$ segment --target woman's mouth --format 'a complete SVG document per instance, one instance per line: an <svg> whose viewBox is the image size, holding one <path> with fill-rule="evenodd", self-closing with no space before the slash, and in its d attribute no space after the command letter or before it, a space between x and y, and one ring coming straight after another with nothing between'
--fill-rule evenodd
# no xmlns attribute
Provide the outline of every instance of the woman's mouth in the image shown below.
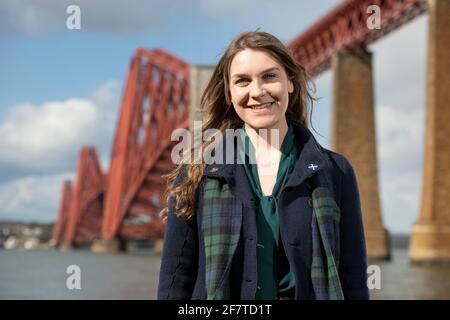
<svg viewBox="0 0 450 320"><path fill-rule="evenodd" d="M272 106L274 105L275 101L274 101L254 106L250 106L253 112L258 113L263 113L270 112Z"/></svg>

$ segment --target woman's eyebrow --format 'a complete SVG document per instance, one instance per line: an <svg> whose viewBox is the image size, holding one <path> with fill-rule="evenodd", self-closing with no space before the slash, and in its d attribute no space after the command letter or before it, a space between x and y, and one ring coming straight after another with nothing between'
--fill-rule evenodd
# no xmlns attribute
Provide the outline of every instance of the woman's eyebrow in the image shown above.
<svg viewBox="0 0 450 320"><path fill-rule="evenodd" d="M269 68L261 72L260 74L262 74L272 71L279 70L279 68L277 67L272 67L270 68ZM234 74L231 78L241 77L248 76L247 74L240 73L238 74Z"/></svg>

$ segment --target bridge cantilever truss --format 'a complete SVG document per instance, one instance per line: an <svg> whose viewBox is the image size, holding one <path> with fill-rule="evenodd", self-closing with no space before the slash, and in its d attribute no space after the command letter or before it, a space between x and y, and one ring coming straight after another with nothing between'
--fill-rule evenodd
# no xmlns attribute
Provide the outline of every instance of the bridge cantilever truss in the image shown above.
<svg viewBox="0 0 450 320"><path fill-rule="evenodd" d="M358 49L359 47L363 48L383 37L425 12L427 9L427 0L354 0L350 1L344 1L304 32L290 42L289 46L293 52L296 59L301 62L312 75L316 76L330 68L331 64L331 56L337 49L346 48ZM374 5L379 6L381 14L381 29L369 29L367 26L367 21L369 17L368 7Z"/></svg>
<svg viewBox="0 0 450 320"><path fill-rule="evenodd" d="M100 239L100 228L103 217L103 199L105 187L105 178L101 170L98 156L95 148L89 147L83 147L78 160L77 173L75 183L70 195L68 190L63 199L62 210L67 210L67 223L65 223L64 238L59 240L68 246L82 246L89 245L96 239ZM70 205L66 202L70 196Z"/></svg>
<svg viewBox="0 0 450 320"><path fill-rule="evenodd" d="M189 84L189 64L162 49L152 50L138 49L131 62L114 143L109 174L109 186L107 190L102 231L103 238L107 240L116 237L131 239L154 239L163 237L163 225L157 215L165 202L162 196L165 185L161 176L169 171L173 166L170 155L173 144L170 139L172 131L176 128L188 128L190 99Z"/></svg>

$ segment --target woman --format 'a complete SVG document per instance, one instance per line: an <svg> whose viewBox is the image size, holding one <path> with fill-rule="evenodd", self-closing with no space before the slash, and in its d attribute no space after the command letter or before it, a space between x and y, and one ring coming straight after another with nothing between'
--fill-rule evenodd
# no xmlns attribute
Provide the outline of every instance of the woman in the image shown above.
<svg viewBox="0 0 450 320"><path fill-rule="evenodd" d="M219 61L201 99L201 104L206 113L202 131L217 128L225 137L225 130L241 130L237 138L226 136L223 150L225 154L236 153L232 163L213 163L197 162L180 165L168 176L168 195L167 222L157 299L369 299L366 281L367 260L358 188L353 169L344 157L321 147L308 129L308 109L312 107L313 99L309 92L309 79L304 68L294 60L289 50L276 37L264 32L246 32L233 40ZM213 142L202 142L203 151Z"/></svg>

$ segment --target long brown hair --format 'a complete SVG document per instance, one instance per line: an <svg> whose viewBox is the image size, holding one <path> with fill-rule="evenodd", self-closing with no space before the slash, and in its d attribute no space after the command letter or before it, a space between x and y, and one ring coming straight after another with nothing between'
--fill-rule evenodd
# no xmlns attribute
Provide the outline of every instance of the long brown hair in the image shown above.
<svg viewBox="0 0 450 320"><path fill-rule="evenodd" d="M240 33L230 44L216 66L204 92L201 97L200 106L204 113L202 132L209 129L218 129L223 135L226 129L232 126L242 126L243 122L236 113L232 104L229 88L229 71L232 60L237 53L245 49L261 50L269 54L283 66L288 77L292 81L294 88L293 92L289 94L289 102L285 116L288 122L293 121L299 122L309 128L308 112L311 116L314 99L310 91L315 87L304 67L295 60L290 50L278 39L269 33L258 31ZM167 199L174 196L176 205L176 216L190 219L195 213L195 207L196 193L202 181L206 165L202 159L201 163L187 163L187 177L180 183L175 183L176 179L181 173L183 169L183 164L179 164L173 171L163 177L167 179L167 188L165 192ZM202 142L202 150L206 150L211 141ZM167 207L161 211L160 216L164 218L167 214ZM193 154L194 146L192 146L191 154Z"/></svg>

